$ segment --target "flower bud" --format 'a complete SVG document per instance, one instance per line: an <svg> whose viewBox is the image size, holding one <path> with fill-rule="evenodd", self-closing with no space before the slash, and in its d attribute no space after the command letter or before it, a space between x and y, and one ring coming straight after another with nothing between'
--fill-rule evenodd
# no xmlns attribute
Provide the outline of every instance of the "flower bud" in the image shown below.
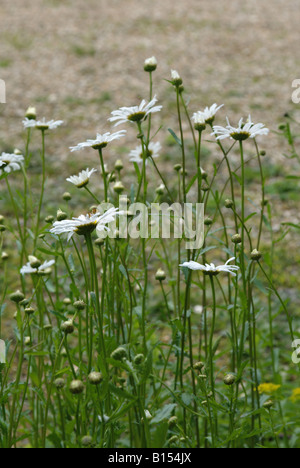
<svg viewBox="0 0 300 468"><path fill-rule="evenodd" d="M225 385L230 386L234 384L236 380L235 376L232 374L227 374L224 378L223 382L224 382Z"/></svg>
<svg viewBox="0 0 300 468"><path fill-rule="evenodd" d="M200 361L196 363L195 363L193 367L196 371L197 370L201 371L203 369L204 365L204 363Z"/></svg>
<svg viewBox="0 0 300 468"><path fill-rule="evenodd" d="M266 151L265 150L261 150L260 153L260 154L262 157L266 156Z"/></svg>
<svg viewBox="0 0 300 468"><path fill-rule="evenodd" d="M60 378L57 378L54 382L54 386L58 389L63 389L65 385L65 383L64 379Z"/></svg>
<svg viewBox="0 0 300 468"><path fill-rule="evenodd" d="M36 120L37 115L36 112L36 108L34 107L28 107L28 108L25 114L25 117L30 120Z"/></svg>
<svg viewBox="0 0 300 468"><path fill-rule="evenodd" d="M145 411L145 415L147 420L151 420L152 418L152 416L149 410L146 409Z"/></svg>
<svg viewBox="0 0 300 468"><path fill-rule="evenodd" d="M101 383L103 381L103 377L101 373L99 372L93 371L95 372L91 372L88 376L88 379L89 383L93 385L97 385Z"/></svg>
<svg viewBox="0 0 300 468"><path fill-rule="evenodd" d="M27 307L27 309L26 307L24 311L25 313L25 314L29 316L34 314L35 313L35 309L31 307Z"/></svg>
<svg viewBox="0 0 300 468"><path fill-rule="evenodd" d="M11 294L10 296L10 300L13 302L17 303L17 304L24 300L25 296L24 295L21 291L17 290L17 291Z"/></svg>
<svg viewBox="0 0 300 468"><path fill-rule="evenodd" d="M108 179L109 183L111 183L116 182L117 178L115 173L111 173L110 175L109 173Z"/></svg>
<svg viewBox="0 0 300 468"><path fill-rule="evenodd" d="M234 244L240 244L242 242L242 238L240 234L236 233L238 234L236 234L231 238L233 239L231 239Z"/></svg>
<svg viewBox="0 0 300 468"><path fill-rule="evenodd" d="M73 380L70 384L69 389L70 393L75 394L79 394L83 393L85 387L84 386L83 382L79 380Z"/></svg>
<svg viewBox="0 0 300 468"><path fill-rule="evenodd" d="M27 337L25 337L24 341L24 345L27 346L29 346L31 343L31 339L28 335Z"/></svg>
<svg viewBox="0 0 300 468"><path fill-rule="evenodd" d="M83 300L79 300L75 302L74 302L73 306L74 306L76 310L81 311L85 309L86 308L86 304Z"/></svg>
<svg viewBox="0 0 300 468"><path fill-rule="evenodd" d="M154 57L147 58L144 63L144 71L147 72L152 72L156 70L157 66L157 61L155 57L153 56Z"/></svg>
<svg viewBox="0 0 300 468"><path fill-rule="evenodd" d="M121 171L124 167L123 163L121 159L119 159L115 162L115 166L114 166L117 171Z"/></svg>
<svg viewBox="0 0 300 468"><path fill-rule="evenodd" d="M207 226L211 226L213 224L213 220L211 218L207 218L204 220L204 224Z"/></svg>
<svg viewBox="0 0 300 468"><path fill-rule="evenodd" d="M68 201L70 201L72 198L71 194L69 192L65 192L63 195L63 200Z"/></svg>
<svg viewBox="0 0 300 468"><path fill-rule="evenodd" d="M28 259L31 267L34 268L39 268L41 265L41 263L39 259L36 258L38 257L33 256L29 255L31 256L28 256Z"/></svg>
<svg viewBox="0 0 300 468"><path fill-rule="evenodd" d="M119 194L123 192L125 188L121 181L119 181L114 184L113 189L115 192Z"/></svg>
<svg viewBox="0 0 300 468"><path fill-rule="evenodd" d="M74 328L73 321L71 320L70 320L63 322L61 325L61 330L66 334L72 334L74 332Z"/></svg>
<svg viewBox="0 0 300 468"><path fill-rule="evenodd" d="M0 224L2 224L3 223L5 219L3 215L0 215Z"/></svg>
<svg viewBox="0 0 300 468"><path fill-rule="evenodd" d="M6 226L1 224L0 225L0 232L5 232L6 230Z"/></svg>
<svg viewBox="0 0 300 468"><path fill-rule="evenodd" d="M196 377L200 380L206 380L207 378L208 377L204 374L200 374Z"/></svg>
<svg viewBox="0 0 300 468"><path fill-rule="evenodd" d="M210 190L210 188L208 184L207 183L203 183L205 184L202 184L201 190L204 192L206 192Z"/></svg>
<svg viewBox="0 0 300 468"><path fill-rule="evenodd" d="M179 441L178 436L175 435L173 436L168 440L168 444L170 445L175 444Z"/></svg>
<svg viewBox="0 0 300 468"><path fill-rule="evenodd" d="M143 363L145 358L143 354L140 354L136 355L133 362L134 362L134 364L138 366L142 364Z"/></svg>
<svg viewBox="0 0 300 468"><path fill-rule="evenodd" d="M54 217L51 215L50 215L45 218L45 222L48 224L52 224L54 220Z"/></svg>
<svg viewBox="0 0 300 468"><path fill-rule="evenodd" d="M72 302L70 298L64 298L63 300L63 304L66 305L66 306L71 305Z"/></svg>
<svg viewBox="0 0 300 468"><path fill-rule="evenodd" d="M59 209L57 212L57 221L62 221L68 218L68 217L67 213L66 213Z"/></svg>
<svg viewBox="0 0 300 468"><path fill-rule="evenodd" d="M181 164L177 164L175 165L174 166L174 170L177 172L179 172L182 168Z"/></svg>
<svg viewBox="0 0 300 468"><path fill-rule="evenodd" d="M168 421L169 428L171 428L177 425L178 421L178 418L176 416L172 416Z"/></svg>
<svg viewBox="0 0 300 468"><path fill-rule="evenodd" d="M179 74L176 70L171 70L171 76L172 84L176 87L180 87L178 86L182 85L183 81Z"/></svg>
<svg viewBox="0 0 300 468"><path fill-rule="evenodd" d="M155 189L157 190L155 190L157 195L163 195L165 190L165 186L166 185L162 184L160 186Z"/></svg>
<svg viewBox="0 0 300 468"><path fill-rule="evenodd" d="M251 253L251 259L255 261L259 261L262 257L262 256L261 252L256 249L254 249Z"/></svg>
<svg viewBox="0 0 300 468"><path fill-rule="evenodd" d="M92 445L93 441L92 437L88 435L87 435L83 437L82 436L81 443L83 447L88 447Z"/></svg>
<svg viewBox="0 0 300 468"><path fill-rule="evenodd" d="M48 324L44 325L43 329L46 331L48 331L52 330L52 326L49 322Z"/></svg>
<svg viewBox="0 0 300 468"><path fill-rule="evenodd" d="M7 261L9 259L9 255L5 252L2 252L2 253L1 257L2 261Z"/></svg>
<svg viewBox="0 0 300 468"><path fill-rule="evenodd" d="M101 238L97 238L95 241L95 245L100 246L100 247L104 245L105 241L105 240Z"/></svg>
<svg viewBox="0 0 300 468"><path fill-rule="evenodd" d="M225 202L225 207L229 209L232 209L234 207L234 203L233 200L229 199L226 199Z"/></svg>
<svg viewBox="0 0 300 468"><path fill-rule="evenodd" d="M127 353L125 348L119 347L111 353L111 358L115 360L121 361L127 357Z"/></svg>
<svg viewBox="0 0 300 468"><path fill-rule="evenodd" d="M208 174L205 170L201 169L201 173L202 179L206 180L208 176Z"/></svg>
<svg viewBox="0 0 300 468"><path fill-rule="evenodd" d="M274 406L274 402L271 400L267 400L269 401L266 401L263 405L264 408L268 410L269 410Z"/></svg>
<svg viewBox="0 0 300 468"><path fill-rule="evenodd" d="M166 279L166 275L165 271L160 268L159 268L156 273L155 278L156 280L160 281L164 281Z"/></svg>
<svg viewBox="0 0 300 468"><path fill-rule="evenodd" d="M194 127L196 131L201 132L205 130L206 128L206 126L205 121L201 122L202 121L198 121L194 123Z"/></svg>

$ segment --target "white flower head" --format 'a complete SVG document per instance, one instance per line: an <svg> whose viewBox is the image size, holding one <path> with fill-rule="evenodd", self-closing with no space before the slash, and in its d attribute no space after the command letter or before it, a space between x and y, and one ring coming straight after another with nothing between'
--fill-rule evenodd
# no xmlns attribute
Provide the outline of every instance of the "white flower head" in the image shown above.
<svg viewBox="0 0 300 468"><path fill-rule="evenodd" d="M133 150L129 153L129 155L130 161L138 164L142 164L143 162L143 150L142 146L138 146ZM153 143L155 142L150 142L148 148L147 160L150 157L155 158L159 157L159 152L161 151L162 147L160 143L159 142Z"/></svg>
<svg viewBox="0 0 300 468"><path fill-rule="evenodd" d="M145 65L157 65L157 60L155 56L153 56L145 60Z"/></svg>
<svg viewBox="0 0 300 468"><path fill-rule="evenodd" d="M106 225L111 222L114 221L117 214L121 214L118 209L114 208L110 208L106 213L102 214L97 211L95 211L86 215L80 215L78 218L74 217L70 220L56 221L53 226L50 232L57 235L67 234L68 242L75 233L79 235L84 235L88 234L92 232L97 228L97 232L107 230L105 231L109 231L109 229Z"/></svg>
<svg viewBox="0 0 300 468"><path fill-rule="evenodd" d="M47 274L52 265L55 263L55 260L49 260L51 261L46 261L38 267L35 268L31 266L31 265L30 261L24 266L21 268L20 272L22 275L27 274L41 274L39 275Z"/></svg>
<svg viewBox="0 0 300 468"><path fill-rule="evenodd" d="M122 130L112 134L108 132L104 134L97 133L96 139L94 140L90 140L90 139L84 142L80 143L73 147L70 147L71 151L72 152L81 150L88 147L92 148L96 150L100 150L104 148L111 142L115 140L118 140L126 134L126 130Z"/></svg>
<svg viewBox="0 0 300 468"><path fill-rule="evenodd" d="M202 315L203 311L203 306L201 305L196 305L195 307L194 305L193 312L197 315Z"/></svg>
<svg viewBox="0 0 300 468"><path fill-rule="evenodd" d="M114 126L117 126L128 121L131 122L140 122L146 119L149 114L159 112L162 108L162 106L155 106L158 97L154 96L154 97L148 104L143 99L139 106L127 107L123 107L119 109L112 112L112 116L108 120L111 122L116 122Z"/></svg>
<svg viewBox="0 0 300 468"><path fill-rule="evenodd" d="M233 139L237 141L243 141L249 138L254 138L260 135L268 135L269 129L265 127L263 123L254 124L251 119L250 114L246 123L245 124L242 117L240 120L237 128L231 126L227 116L227 127L218 126L214 126L212 135L215 135L217 140L222 140L228 138Z"/></svg>
<svg viewBox="0 0 300 468"><path fill-rule="evenodd" d="M89 182L89 180L93 173L97 172L97 169L92 168L90 171L88 167L87 169L82 171L77 175L70 176L70 177L66 179L66 180L74 185L79 188L82 188L86 186Z"/></svg>
<svg viewBox="0 0 300 468"><path fill-rule="evenodd" d="M206 123L205 117L204 117L202 112L198 111L199 112L194 113L192 117L192 122L193 120L194 124L201 124L205 125Z"/></svg>
<svg viewBox="0 0 300 468"><path fill-rule="evenodd" d="M195 113L194 113L192 118L195 124L196 123L201 123L212 124L215 118L216 113L224 106L222 105L218 106L215 102L211 107L206 107L203 111L199 111Z"/></svg>
<svg viewBox="0 0 300 468"><path fill-rule="evenodd" d="M3 152L0 157L0 176L4 173L8 173L19 170L21 169L24 159L22 155L13 154L5 153Z"/></svg>
<svg viewBox="0 0 300 468"><path fill-rule="evenodd" d="M55 120L46 121L44 117L41 121L36 121L35 119L31 119L25 118L23 121L24 128L34 128L45 131L48 130L52 130L57 128L63 124L63 120L53 121Z"/></svg>
<svg viewBox="0 0 300 468"><path fill-rule="evenodd" d="M182 263L184 264L178 265L181 267L187 268L193 270L203 271L204 273L208 275L215 276L222 272L225 272L230 274L234 276L236 276L235 272L239 270L239 267L236 265L228 265L231 261L235 260L235 257L231 257L225 264L225 265L216 266L212 263L203 265L193 261Z"/></svg>

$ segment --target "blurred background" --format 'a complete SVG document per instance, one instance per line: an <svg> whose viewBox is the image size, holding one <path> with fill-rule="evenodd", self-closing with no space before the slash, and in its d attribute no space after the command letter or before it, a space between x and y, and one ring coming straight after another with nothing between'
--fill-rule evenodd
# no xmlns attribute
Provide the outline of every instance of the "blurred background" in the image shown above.
<svg viewBox="0 0 300 468"><path fill-rule="evenodd" d="M155 92L164 107L163 112L156 117L157 127L163 120L164 126L160 138L162 145L168 137L167 128L176 125L175 93L165 79L169 79L171 67L177 70L183 78L191 113L215 102L226 106L218 115L218 123L223 124L227 114L235 125L238 119L251 113L253 120L276 130L285 112L299 112L300 106L291 102L293 80L299 77L300 59L298 50L299 0L250 0L243 2L236 0L184 0L1 0L1 27L0 78L5 80L7 89L7 105L0 104L0 149L8 151L17 147L24 148L24 134L21 121L28 106L36 106L39 118L64 120L66 124L51 136L47 149L50 176L52 171L62 183L68 175L95 163L93 151L71 154L68 147L111 129L107 119L111 111L121 106L131 106L148 97L148 76L143 70L143 63L148 56L156 55L159 65L154 77ZM274 135L262 143L271 151L272 161L286 165L281 141ZM131 149L135 134L133 129L126 140L128 148L124 148L124 139L112 157L112 163L119 156ZM57 174L63 161L65 170Z"/></svg>
<svg viewBox="0 0 300 468"><path fill-rule="evenodd" d="M162 79L169 78L170 68L175 68L183 77L187 92L191 98L191 112L215 102L227 104L222 116L229 114L234 119L252 112L254 121L262 121L267 125L274 126L283 113L291 109L291 83L299 75L300 59L298 50L299 0L221 0L215 1L197 0L29 0L1 0L1 30L0 78L7 82L7 104L1 108L0 140L7 143L7 138L14 138L15 144L19 143L21 126L20 122L28 105L36 106L40 117L66 120L64 138L54 143L62 159L68 157L68 146L109 127L106 119L110 111L122 105L134 105L140 98L148 96L147 77L143 71L144 59L154 54L160 63L155 76L155 90L162 102L170 92L169 85ZM168 106L163 113L168 116Z"/></svg>

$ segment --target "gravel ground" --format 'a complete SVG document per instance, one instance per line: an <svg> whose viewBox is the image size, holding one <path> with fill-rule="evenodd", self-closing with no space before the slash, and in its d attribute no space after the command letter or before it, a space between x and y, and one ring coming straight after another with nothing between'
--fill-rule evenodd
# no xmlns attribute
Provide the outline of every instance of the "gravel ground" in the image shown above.
<svg viewBox="0 0 300 468"><path fill-rule="evenodd" d="M146 93L146 81L142 66L145 57L155 55L160 63L156 76L158 96L162 98L168 97L167 84L162 78L168 78L170 68L176 68L184 78L187 90L191 90L192 111L213 102L226 103L227 114L237 117L250 111L255 119L272 126L284 112L294 106L291 102L291 83L297 76L300 64L297 44L299 25L299 0L250 0L243 2L236 0L219 0L215 3L202 0L163 0L56 0L1 0L1 41L0 76L7 83L7 105L1 111L2 120L0 135L2 140L14 135L27 106L36 105L41 114L49 118L65 118L68 128L66 141L57 143L60 150L77 141L79 136L91 135L96 129L107 128L106 118L108 111L122 105L133 104Z"/></svg>
<svg viewBox="0 0 300 468"><path fill-rule="evenodd" d="M227 104L219 116L219 123L225 122L225 114L229 115L233 122L250 112L253 120L262 122L275 130L285 111L300 113L300 107L291 102L292 82L298 75L300 64L297 43L299 24L299 0L250 0L243 2L236 0L219 0L215 3L202 0L125 0L1 0L1 40L0 77L7 82L7 104L0 107L0 144L3 149L18 147L23 148L23 140L21 120L27 107L32 104L37 107L40 117L63 119L65 124L51 140L48 150L55 171L63 160L68 169L82 167L82 156L69 154L68 146L94 136L97 131L103 132L111 129L107 119L110 111L123 105L133 105L148 94L147 77L143 70L144 59L155 54L160 64L155 75L155 90L165 107L161 116L171 127L175 117L175 106L167 103L175 99L165 78L169 78L171 68L177 69L182 76L191 100L190 107L192 112L214 102ZM270 157L286 165L276 135L263 140ZM85 151L85 164L93 160L94 155ZM57 180L66 178L63 170Z"/></svg>

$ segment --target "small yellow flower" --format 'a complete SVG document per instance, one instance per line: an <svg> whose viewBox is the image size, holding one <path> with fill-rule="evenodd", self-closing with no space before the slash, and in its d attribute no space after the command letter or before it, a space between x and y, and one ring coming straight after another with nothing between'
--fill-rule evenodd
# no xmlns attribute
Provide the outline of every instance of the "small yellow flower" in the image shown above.
<svg viewBox="0 0 300 468"><path fill-rule="evenodd" d="M282 386L271 383L263 383L258 386L257 389L260 394L266 394L270 395L276 392L276 391Z"/></svg>
<svg viewBox="0 0 300 468"><path fill-rule="evenodd" d="M300 388L295 388L292 393L291 397L290 398L293 403L298 402L296 401L300 401Z"/></svg>

